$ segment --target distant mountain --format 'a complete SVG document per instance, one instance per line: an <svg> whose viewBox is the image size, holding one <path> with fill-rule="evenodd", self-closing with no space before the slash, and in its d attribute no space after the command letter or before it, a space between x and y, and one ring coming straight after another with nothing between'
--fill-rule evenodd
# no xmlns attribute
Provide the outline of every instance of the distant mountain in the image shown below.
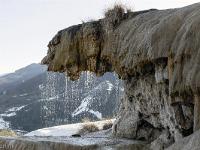
<svg viewBox="0 0 200 150"><path fill-rule="evenodd" d="M45 72L47 69L47 67L43 65L37 64L34 63L34 64L29 65L23 68L18 70L13 73L7 74L0 76L0 92L2 92L2 91L7 89L8 87L8 90L11 86L13 86L11 87L16 86L40 74Z"/></svg>
<svg viewBox="0 0 200 150"><path fill-rule="evenodd" d="M0 74L0 77L7 75L7 73L2 73L4 74Z"/></svg>
<svg viewBox="0 0 200 150"><path fill-rule="evenodd" d="M110 118L115 114L121 94L123 90L122 84L115 74L111 73L107 73L103 76L98 78L93 74L86 72L82 73L80 79L76 81L71 81L63 74L59 73L47 72L46 67L38 64L31 64L31 65L16 71L17 72L0 77L0 128L9 128L19 130L31 131L40 128L48 127L57 125L81 122L84 118L88 118L91 120L99 120L102 118Z"/></svg>

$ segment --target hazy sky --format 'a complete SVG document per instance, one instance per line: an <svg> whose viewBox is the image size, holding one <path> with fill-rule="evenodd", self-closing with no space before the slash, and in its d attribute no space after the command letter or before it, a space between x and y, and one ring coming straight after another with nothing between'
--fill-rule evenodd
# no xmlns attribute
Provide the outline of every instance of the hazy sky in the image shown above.
<svg viewBox="0 0 200 150"><path fill-rule="evenodd" d="M112 5L117 2L120 2L133 9L134 10L140 10L154 8L162 9L174 7L180 7L194 3L200 0L123 0L119 1L113 0L0 0L0 74L5 73L12 72L31 63L38 63L46 55L47 49L47 44L56 33L60 30L74 24L81 23L81 21L86 21L92 19L97 19L103 16L103 13L106 8Z"/></svg>

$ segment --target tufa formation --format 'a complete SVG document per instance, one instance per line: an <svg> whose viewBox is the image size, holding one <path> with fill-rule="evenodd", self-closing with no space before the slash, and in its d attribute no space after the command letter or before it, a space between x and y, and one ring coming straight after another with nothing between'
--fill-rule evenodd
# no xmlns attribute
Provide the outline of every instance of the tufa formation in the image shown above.
<svg viewBox="0 0 200 150"><path fill-rule="evenodd" d="M48 71L64 72L73 80L78 79L82 71L90 71L95 73L100 76L107 72L116 72L124 82L125 86L124 96L121 102L120 109L112 130L114 136L130 138L152 142L152 145L156 143L161 143L162 147L166 147L176 141L191 134L200 128L200 29L200 2L186 7L176 9L160 10L151 9L151 10L136 12L125 11L122 7L116 6L112 9L107 11L104 18L97 21L89 22L73 26L58 32L54 38L49 42L47 55L42 61L43 64L48 64Z"/></svg>

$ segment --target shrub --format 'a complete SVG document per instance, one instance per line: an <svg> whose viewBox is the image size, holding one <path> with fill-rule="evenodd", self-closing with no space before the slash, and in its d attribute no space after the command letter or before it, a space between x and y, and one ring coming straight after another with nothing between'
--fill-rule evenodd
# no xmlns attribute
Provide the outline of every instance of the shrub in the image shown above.
<svg viewBox="0 0 200 150"><path fill-rule="evenodd" d="M125 9L122 5L118 4L116 5L112 8L108 8L105 12L104 14L106 18L111 17L115 14L119 16L123 15L125 13Z"/></svg>
<svg viewBox="0 0 200 150"><path fill-rule="evenodd" d="M15 132L11 130L5 129L0 129L0 136L11 136L14 137L12 136L17 136Z"/></svg>
<svg viewBox="0 0 200 150"><path fill-rule="evenodd" d="M116 4L113 8L109 8L105 11L104 16L105 14L105 20L108 25L108 27L113 28L117 27L121 22L121 21L125 19L127 15L125 14L128 12L130 12L130 9L126 9L125 6L124 6L120 4Z"/></svg>
<svg viewBox="0 0 200 150"><path fill-rule="evenodd" d="M94 124L87 124L83 125L83 127L79 130L78 134L84 134L94 132L99 131L99 128Z"/></svg>
<svg viewBox="0 0 200 150"><path fill-rule="evenodd" d="M81 120L84 124L85 123L91 122L90 118L86 117Z"/></svg>
<svg viewBox="0 0 200 150"><path fill-rule="evenodd" d="M106 123L103 125L103 130L106 130L112 128L113 124L111 121Z"/></svg>

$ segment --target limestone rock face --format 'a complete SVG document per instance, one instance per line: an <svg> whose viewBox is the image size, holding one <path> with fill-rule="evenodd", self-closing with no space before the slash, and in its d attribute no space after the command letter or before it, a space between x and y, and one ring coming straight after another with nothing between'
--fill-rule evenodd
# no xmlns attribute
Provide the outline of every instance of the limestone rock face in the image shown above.
<svg viewBox="0 0 200 150"><path fill-rule="evenodd" d="M200 135L200 130L197 131L191 135L187 137L186 137L175 143L171 146L165 150L196 150L200 149L200 141L199 143Z"/></svg>
<svg viewBox="0 0 200 150"><path fill-rule="evenodd" d="M190 134L195 130L200 129L200 96L200 27L200 3L177 9L159 10L152 10L137 12L117 12L122 14L112 13L104 18L97 21L85 23L67 28L58 32L56 36L51 40L48 46L49 48L47 56L43 59L42 63L48 65L48 70L53 71L65 72L72 80L76 80L79 76L81 71L89 70L99 75L109 72L115 71L124 81L125 85L125 91L124 98L122 99L118 117L113 127L113 134L117 136L152 141L161 136L164 132L169 131L168 140L164 140L171 142L179 139ZM121 17L116 19L116 15Z"/></svg>

